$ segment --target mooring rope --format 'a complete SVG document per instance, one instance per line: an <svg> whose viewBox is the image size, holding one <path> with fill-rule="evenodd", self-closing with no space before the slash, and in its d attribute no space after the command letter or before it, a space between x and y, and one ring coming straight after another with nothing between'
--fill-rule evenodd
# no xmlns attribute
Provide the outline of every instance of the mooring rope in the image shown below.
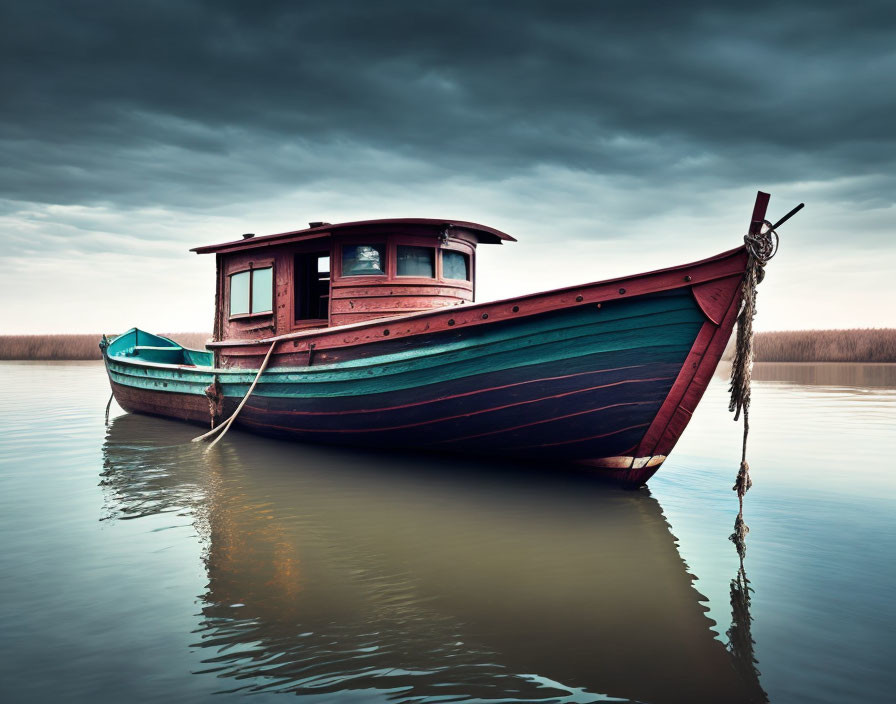
<svg viewBox="0 0 896 704"><path fill-rule="evenodd" d="M209 408L210 428L215 429L215 420L223 414L224 398L223 391L219 382L218 375L214 375L212 382L204 391L208 401Z"/></svg>
<svg viewBox="0 0 896 704"><path fill-rule="evenodd" d="M109 414L112 401L114 397L114 391L110 396L105 408L105 423L108 427L109 419Z"/></svg>
<svg viewBox="0 0 896 704"><path fill-rule="evenodd" d="M238 406L230 417L219 425L203 435L193 438L192 442L197 442L207 440L213 436L217 436L210 443L207 450L214 446L225 434L245 404L252 393L267 365L273 351L277 343L276 339L271 345L260 367L254 380Z"/></svg>
<svg viewBox="0 0 896 704"><path fill-rule="evenodd" d="M749 412L754 349L753 344L753 322L756 312L757 287L764 277L764 267L777 252L779 237L770 221L764 221L755 232L749 232L744 238L748 256L748 261L742 284L742 307L737 320L738 327L735 352L731 373L729 411L734 412L736 422L743 413L743 435L741 463L733 489L737 494L739 502L739 511L735 522L734 531L730 538L735 544L739 555L743 558L746 548L745 539L749 529L743 519L743 498L752 485L746 455L749 430Z"/></svg>

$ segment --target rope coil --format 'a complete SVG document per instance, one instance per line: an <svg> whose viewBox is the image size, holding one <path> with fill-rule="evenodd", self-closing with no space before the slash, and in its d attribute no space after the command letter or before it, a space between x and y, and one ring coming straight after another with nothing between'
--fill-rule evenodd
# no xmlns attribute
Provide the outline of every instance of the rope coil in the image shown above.
<svg viewBox="0 0 896 704"><path fill-rule="evenodd" d="M757 234L747 233L744 237L744 241L747 248L748 252L764 266L777 252L779 244L779 236L771 222L765 219Z"/></svg>

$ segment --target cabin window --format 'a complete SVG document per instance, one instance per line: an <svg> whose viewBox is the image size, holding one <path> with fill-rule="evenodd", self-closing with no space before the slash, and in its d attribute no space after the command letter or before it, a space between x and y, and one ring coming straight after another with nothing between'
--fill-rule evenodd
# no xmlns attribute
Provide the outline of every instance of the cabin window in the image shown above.
<svg viewBox="0 0 896 704"><path fill-rule="evenodd" d="M386 246L382 244L363 244L359 245L342 245L342 276L348 276L381 275L385 275Z"/></svg>
<svg viewBox="0 0 896 704"><path fill-rule="evenodd" d="M443 278L449 279L470 280L470 267L469 256L460 252L445 250L442 254L442 272Z"/></svg>
<svg viewBox="0 0 896 704"><path fill-rule="evenodd" d="M273 267L267 267L235 273L230 276L230 316L263 313L271 313L273 309Z"/></svg>
<svg viewBox="0 0 896 704"><path fill-rule="evenodd" d="M272 267L258 269L252 270L251 301L251 313L273 312L273 271Z"/></svg>
<svg viewBox="0 0 896 704"><path fill-rule="evenodd" d="M328 253L324 252L300 254L295 255L294 305L295 321L328 319L330 271L330 258Z"/></svg>
<svg viewBox="0 0 896 704"><path fill-rule="evenodd" d="M428 247L397 245L397 276L411 276L435 278L435 249Z"/></svg>
<svg viewBox="0 0 896 704"><path fill-rule="evenodd" d="M248 314L249 312L250 271L240 273L230 276L230 312L231 316L235 315Z"/></svg>

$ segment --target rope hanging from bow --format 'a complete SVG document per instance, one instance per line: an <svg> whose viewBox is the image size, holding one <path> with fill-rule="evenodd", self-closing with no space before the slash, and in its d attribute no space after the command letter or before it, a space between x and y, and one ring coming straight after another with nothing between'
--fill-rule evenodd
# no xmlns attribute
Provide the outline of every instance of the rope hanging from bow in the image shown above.
<svg viewBox="0 0 896 704"><path fill-rule="evenodd" d="M752 485L746 455L749 430L749 416L751 381L753 362L753 322L756 312L757 287L764 277L764 267L777 252L779 237L772 222L765 220L759 228L746 234L744 239L748 255L748 261L742 284L742 307L737 320L738 327L734 359L731 370L729 411L734 412L736 422L743 413L743 438L741 463L733 489L738 494L739 510L730 540L734 542L739 555L743 558L746 550L745 539L749 529L743 519L743 497Z"/></svg>

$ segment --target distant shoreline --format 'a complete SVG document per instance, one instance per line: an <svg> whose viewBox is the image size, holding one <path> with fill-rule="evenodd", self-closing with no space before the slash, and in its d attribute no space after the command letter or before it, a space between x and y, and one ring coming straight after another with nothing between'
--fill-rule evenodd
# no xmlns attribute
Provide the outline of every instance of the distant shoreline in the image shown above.
<svg viewBox="0 0 896 704"><path fill-rule="evenodd" d="M896 363L896 328L858 329L782 331L757 333L754 340L756 362L817 362ZM98 345L101 334L94 334L36 335L0 335L0 360L100 360L101 356ZM188 348L203 349L207 340L211 338L210 333L162 333ZM722 359L731 360L733 341Z"/></svg>
<svg viewBox="0 0 896 704"><path fill-rule="evenodd" d="M70 334L0 335L0 360L41 361L60 360L102 360L99 345L102 336L101 332L91 334ZM161 333L167 337L186 347L204 349L206 341L212 338L211 333L186 332L188 333Z"/></svg>
<svg viewBox="0 0 896 704"><path fill-rule="evenodd" d="M873 328L869 329L849 329L778 331L757 333L754 340L755 361L760 362L773 362L816 363L821 362L844 363L896 363L896 328ZM730 360L733 356L733 337L723 358Z"/></svg>

